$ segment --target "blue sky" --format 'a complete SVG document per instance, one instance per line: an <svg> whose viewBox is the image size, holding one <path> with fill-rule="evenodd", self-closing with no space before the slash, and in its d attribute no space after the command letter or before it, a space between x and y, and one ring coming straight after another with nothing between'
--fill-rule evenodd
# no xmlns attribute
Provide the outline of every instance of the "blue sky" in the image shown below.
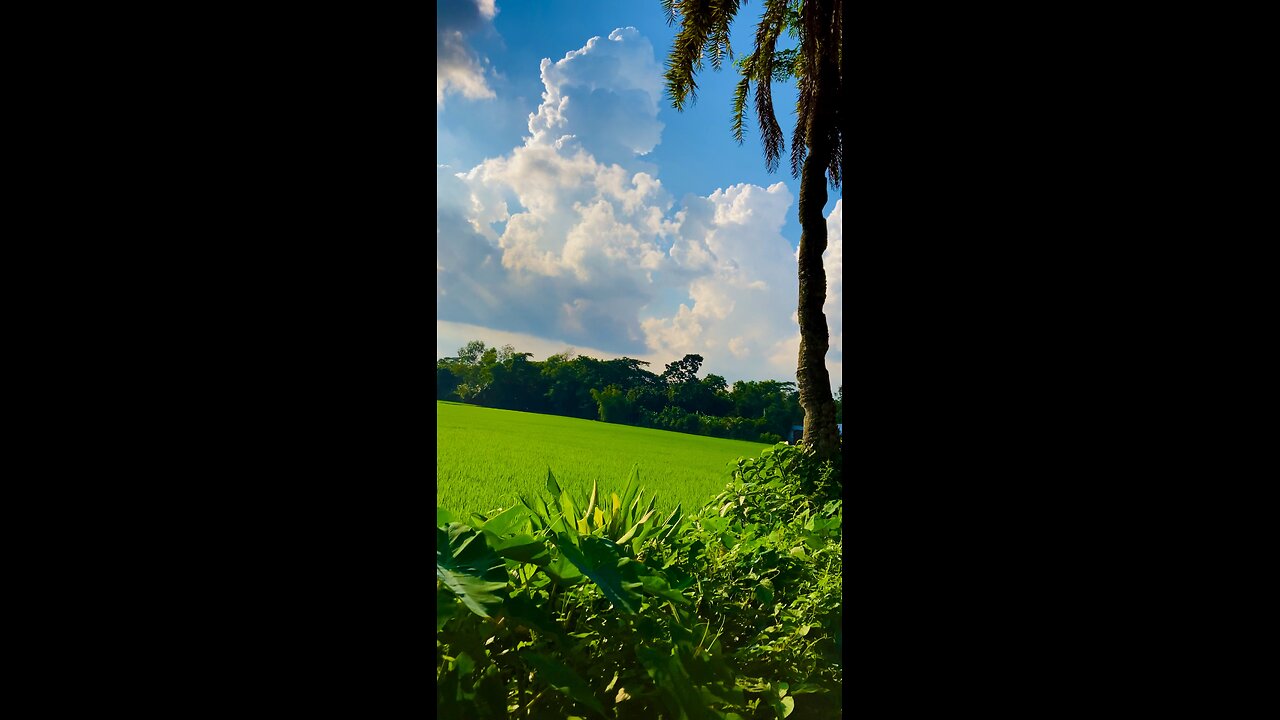
<svg viewBox="0 0 1280 720"><path fill-rule="evenodd" d="M794 380L798 331L795 324L798 180L791 178L785 158L777 173L766 172L754 117L741 147L730 135L730 104L737 71L731 67L700 72L697 103L677 113L666 94L661 72L677 27L668 27L658 0L615 2L504 2L500 0L448 0L437 3L437 357L448 356L469 339L512 344L540 359L569 347L593 356L650 359L656 371L686 353L703 354L705 370L728 378ZM834 388L841 384L842 194L829 188L828 320L833 338L828 360ZM749 53L761 4L745 2L731 35L735 54ZM794 86L774 86L775 109L788 141L794 124Z"/></svg>

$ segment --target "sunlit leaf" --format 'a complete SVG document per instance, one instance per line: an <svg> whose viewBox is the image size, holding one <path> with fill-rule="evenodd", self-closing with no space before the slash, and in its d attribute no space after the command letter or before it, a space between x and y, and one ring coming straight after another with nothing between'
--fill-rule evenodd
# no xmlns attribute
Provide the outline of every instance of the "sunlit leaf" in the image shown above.
<svg viewBox="0 0 1280 720"><path fill-rule="evenodd" d="M511 532L528 514L527 510L521 505L517 504L496 515L478 527L495 536L499 536Z"/></svg>
<svg viewBox="0 0 1280 720"><path fill-rule="evenodd" d="M451 523L459 521L455 513L444 508L437 506L437 526L446 526Z"/></svg>
<svg viewBox="0 0 1280 720"><path fill-rule="evenodd" d="M575 565L599 587L609 601L618 609L630 614L638 612L641 597L623 585L624 581L636 583L635 570L623 565L620 569L619 562L621 556L617 545L603 538L592 536L585 536L580 539L581 549L568 542L561 542L557 535L557 545L563 556Z"/></svg>
<svg viewBox="0 0 1280 720"><path fill-rule="evenodd" d="M596 510L598 494L597 481L593 479L593 485L592 490L587 507L584 513L584 519L592 515L595 510Z"/></svg>
<svg viewBox="0 0 1280 720"><path fill-rule="evenodd" d="M550 561L550 554L544 541L529 535L517 535L509 537L497 539L490 536L491 547L495 553L502 557L526 563L531 563L535 565L544 565Z"/></svg>

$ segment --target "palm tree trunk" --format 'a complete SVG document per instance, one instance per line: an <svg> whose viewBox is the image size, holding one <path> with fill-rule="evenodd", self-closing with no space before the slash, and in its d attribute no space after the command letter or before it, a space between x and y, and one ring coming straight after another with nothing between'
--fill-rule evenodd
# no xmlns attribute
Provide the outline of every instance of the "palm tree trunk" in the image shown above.
<svg viewBox="0 0 1280 720"><path fill-rule="evenodd" d="M832 457L840 452L840 438L836 421L836 410L825 360L829 345L828 325L823 309L826 298L826 277L822 256L828 245L826 221L822 213L828 197L826 173L832 158L832 133L835 122L833 99L827 91L832 73L839 74L834 53L818 51L815 55L817 75L811 78L813 94L806 135L809 147L803 165L798 205L801 234L798 252L799 278L798 317L801 335L798 360L797 381L801 405L805 412L803 441L823 459ZM807 9L823 17L830 13L829 3L817 0Z"/></svg>
<svg viewBox="0 0 1280 720"><path fill-rule="evenodd" d="M831 393L829 373L825 364L825 357L830 345L827 320L822 308L826 299L826 277L822 257L828 243L826 221L822 214L827 198L824 160L811 153L805 160L799 198L801 233L799 248L799 292L798 315L801 336L798 361L797 382L801 405L805 412L803 441L824 459L838 454L840 441L836 423L835 403Z"/></svg>

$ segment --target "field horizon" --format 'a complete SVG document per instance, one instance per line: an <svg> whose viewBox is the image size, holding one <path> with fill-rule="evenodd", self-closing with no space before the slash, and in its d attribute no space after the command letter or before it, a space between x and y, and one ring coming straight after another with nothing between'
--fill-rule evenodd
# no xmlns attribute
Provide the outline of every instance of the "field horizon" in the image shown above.
<svg viewBox="0 0 1280 720"><path fill-rule="evenodd" d="M560 416L490 408L437 400L437 506L457 512L488 512L514 504L516 495L544 496L548 467L562 487L585 502L595 480L603 497L622 490L633 465L638 466L641 487L645 489L645 505L655 492L659 509L669 511L679 502L688 511L711 500L729 480L730 469L739 457L757 457L769 444L703 436Z"/></svg>

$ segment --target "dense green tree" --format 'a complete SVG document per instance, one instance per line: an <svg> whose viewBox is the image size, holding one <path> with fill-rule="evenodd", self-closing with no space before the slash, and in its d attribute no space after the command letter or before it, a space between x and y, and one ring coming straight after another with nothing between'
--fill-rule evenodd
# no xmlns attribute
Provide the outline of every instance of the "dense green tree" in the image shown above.
<svg viewBox="0 0 1280 720"><path fill-rule="evenodd" d="M661 377L668 385L679 385L696 380L696 375L704 359L700 354L687 354L680 360L668 363Z"/></svg>
<svg viewBox="0 0 1280 720"><path fill-rule="evenodd" d="M768 171L776 171L785 143L773 106L772 83L796 80L798 93L790 159L792 177L800 178L798 210L801 233L798 252L798 315L801 337L797 371L800 403L804 410L804 441L825 459L839 452L835 410L825 358L829 345L829 330L822 309L826 299L826 276L821 258L828 244L826 221L822 214L828 197L826 185L840 186L843 132L846 119L842 106L842 0L764 0L764 10L756 29L754 50L736 63L741 75L733 100L733 134L740 144L743 140L744 123L751 87L755 83L754 104ZM680 22L664 75L673 106L679 111L696 100L696 74L707 60L718 71L726 57L733 60L729 31L742 0L662 0L669 24ZM793 51L779 51L776 44L785 29L798 38L799 46Z"/></svg>
<svg viewBox="0 0 1280 720"><path fill-rule="evenodd" d="M438 364L437 371L437 399L442 400L457 400L458 397L454 391L462 380L447 366L442 366Z"/></svg>
<svg viewBox="0 0 1280 720"><path fill-rule="evenodd" d="M465 364L473 365L479 363L481 357L486 350L486 346L484 342L479 340L472 340L458 350L458 360Z"/></svg>
<svg viewBox="0 0 1280 720"><path fill-rule="evenodd" d="M545 412L546 385L539 363L530 360L532 353L518 353L508 346L498 353L498 358L506 358L492 366L492 381L489 387L490 406L499 408L532 412Z"/></svg>
<svg viewBox="0 0 1280 720"><path fill-rule="evenodd" d="M794 383L773 381L738 381L730 389L722 376L710 374L700 380L695 376L702 364L701 356L689 355L668 365L662 376L646 370L647 362L628 358L603 360L567 353L555 354L542 363L508 345L496 349L478 341L473 341L458 350L458 356L437 359L437 397L491 407L561 415L753 441L777 435L789 436L791 426L803 417Z"/></svg>
<svg viewBox="0 0 1280 720"><path fill-rule="evenodd" d="M632 422L635 418L634 408L628 401L626 395L615 385L609 385L605 390L591 390L591 395L596 400L600 420L605 422L626 424Z"/></svg>

